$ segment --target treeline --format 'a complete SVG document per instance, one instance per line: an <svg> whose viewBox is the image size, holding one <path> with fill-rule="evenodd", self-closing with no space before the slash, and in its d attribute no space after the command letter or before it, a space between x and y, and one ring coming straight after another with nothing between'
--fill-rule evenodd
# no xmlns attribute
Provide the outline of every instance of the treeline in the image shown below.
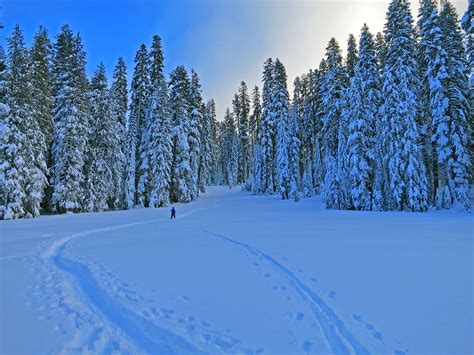
<svg viewBox="0 0 474 355"><path fill-rule="evenodd" d="M353 35L349 35L346 58L342 57L340 46L333 37L318 68L294 80L293 98L290 105L285 68L279 60L268 59L264 64L262 102L260 107L258 89L254 91L253 113L249 114L249 98L244 82L235 97L233 114L227 113L222 133L226 138L222 143L233 147L225 147L224 171L230 184L234 182L244 183L255 194L280 194L284 199L321 194L327 208L365 210L425 211L431 207L442 209L458 205L470 210L469 184L471 177L473 143L472 84L468 81L473 69L473 2L469 1L469 8L462 21L463 32L454 7L447 1L441 9L431 0L421 1L417 25L414 26L408 0L392 0L388 9L384 33L371 34L367 25L363 26L358 43Z"/></svg>
<svg viewBox="0 0 474 355"><path fill-rule="evenodd" d="M188 202L197 198L211 180L210 173L213 159L210 139L217 129L214 101L203 102L201 86L198 74L192 70L190 75L182 65L172 71L168 82L164 74L164 58L160 36L154 36L150 49L143 45L137 50L130 92L128 88L125 61L120 57L114 71L110 86L104 65L100 64L89 81L85 72L86 58L81 37L65 24L57 36L54 44L50 43L46 29L41 27L35 36L31 48L26 48L22 30L17 25L8 39L7 53L0 53L0 218L7 219L38 216L42 211L54 213L94 211L140 207L160 207L172 202Z"/></svg>
<svg viewBox="0 0 474 355"><path fill-rule="evenodd" d="M214 100L204 103L198 74L178 65L166 80L164 73L164 57L160 37L155 36L149 49L143 44L136 53L134 70L129 91L125 62L119 58L110 87L104 66L100 64L89 81L85 71L86 57L80 36L64 25L52 46L44 28L39 29L30 48L26 48L21 30L17 25L9 38L7 54L0 50L0 218L5 219L36 216L42 211L56 213L164 206L170 203L193 201L210 184L240 185L256 194L280 194L284 200L321 194L326 207L336 209L425 211L432 207L443 209L458 205L470 210L469 186L473 161L473 1L469 0L468 10L460 23L453 6L447 1L440 9L433 0L421 0L417 24L413 23L408 0L392 0L388 9L384 33L371 34L367 25L363 26L358 43L353 35L349 36L345 59L337 40L331 39L319 67L295 79L292 101L289 96L286 71L280 60L268 58L264 63L262 92L256 86L251 94L243 81L221 123L217 121Z"/></svg>

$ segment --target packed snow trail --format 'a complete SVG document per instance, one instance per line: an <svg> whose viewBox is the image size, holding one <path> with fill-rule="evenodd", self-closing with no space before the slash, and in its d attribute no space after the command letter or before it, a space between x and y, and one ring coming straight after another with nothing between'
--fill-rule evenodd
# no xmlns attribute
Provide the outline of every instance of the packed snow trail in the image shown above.
<svg viewBox="0 0 474 355"><path fill-rule="evenodd" d="M94 306L123 331L133 342L140 349L148 353L152 353L156 352L170 354L181 353L191 353L199 354L202 352L184 339L164 329L158 327L152 323L130 311L101 289L88 268L82 264L62 257L61 253L65 245L63 245L52 259L56 266L73 277L90 304Z"/></svg>
<svg viewBox="0 0 474 355"><path fill-rule="evenodd" d="M78 287L81 293L80 297L84 297L89 305L93 306L124 333L138 349L147 353L184 354L200 354L206 352L182 337L156 325L152 322L133 312L123 305L101 288L99 284L95 279L90 269L83 263L69 259L63 256L65 248L70 241L77 238L108 231L112 231L147 224L168 221L168 218L156 219L88 230L54 240L42 254L43 259L50 262L55 266L70 276ZM236 344L230 344L219 338L219 334L215 331L216 347L230 347ZM198 208L182 214L177 218L181 219L205 208ZM240 352L247 352L248 350L241 348ZM211 340L208 335L206 341Z"/></svg>
<svg viewBox="0 0 474 355"><path fill-rule="evenodd" d="M292 287L298 292L301 297L309 306L324 332L326 340L330 346L334 354L350 354L354 352L356 354L369 354L369 352L347 329L343 322L337 316L334 312L323 300L320 296L319 296L306 285L292 272L282 264L269 255L250 245L230 238L223 235L204 230L203 232L236 245L248 251L254 255L266 261L275 269L286 276Z"/></svg>

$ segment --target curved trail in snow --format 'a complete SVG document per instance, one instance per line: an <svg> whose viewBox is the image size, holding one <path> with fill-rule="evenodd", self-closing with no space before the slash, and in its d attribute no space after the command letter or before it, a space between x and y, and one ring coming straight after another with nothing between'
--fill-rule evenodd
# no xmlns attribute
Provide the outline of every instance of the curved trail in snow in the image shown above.
<svg viewBox="0 0 474 355"><path fill-rule="evenodd" d="M41 253L41 257L47 264L52 265L71 277L74 283L64 277L62 285L63 289L77 286L79 290L78 302L84 302L80 299L86 298L88 304L93 306L97 311L92 310L92 307L85 307L88 311L99 312L112 324L111 331L113 332L112 328L118 329L130 339L133 344L141 350L150 353L189 353L198 354L204 352L184 338L161 327L135 313L122 304L115 298L107 293L94 278L90 269L83 263L66 258L63 254L67 244L74 239L98 233L117 230L135 226L165 221L169 221L168 217L150 220L142 221L107 227L93 229L80 232L56 239ZM199 208L180 215L177 219L184 218L205 208ZM104 318L99 315L99 319Z"/></svg>
<svg viewBox="0 0 474 355"><path fill-rule="evenodd" d="M204 233L221 239L227 242L238 246L265 261L275 270L286 277L289 283L311 310L318 322L331 349L334 354L369 354L368 350L352 335L343 322L318 294L305 284L291 271L273 257L254 247L249 244L209 231L203 230Z"/></svg>

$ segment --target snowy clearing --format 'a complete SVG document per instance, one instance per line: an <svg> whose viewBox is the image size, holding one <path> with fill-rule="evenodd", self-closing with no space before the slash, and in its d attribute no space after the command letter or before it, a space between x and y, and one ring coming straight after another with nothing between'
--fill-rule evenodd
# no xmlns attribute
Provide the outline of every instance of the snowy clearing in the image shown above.
<svg viewBox="0 0 474 355"><path fill-rule="evenodd" d="M296 203L273 197L252 196L248 193L221 187L212 187L197 202L177 206L177 220L169 220L169 209L147 209L89 214L47 216L29 220L1 221L0 266L1 293L0 353L94 352L199 353L357 353L460 354L473 353L473 279L473 215L463 212L393 213L337 211L324 209L319 197L306 199Z"/></svg>

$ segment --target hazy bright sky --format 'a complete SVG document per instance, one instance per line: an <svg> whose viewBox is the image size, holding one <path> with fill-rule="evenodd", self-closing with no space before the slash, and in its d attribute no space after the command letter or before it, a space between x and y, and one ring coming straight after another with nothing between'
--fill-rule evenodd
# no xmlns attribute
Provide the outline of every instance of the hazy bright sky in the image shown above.
<svg viewBox="0 0 474 355"><path fill-rule="evenodd" d="M246 81L250 90L256 84L260 87L260 83L263 61L269 57L279 57L287 69L290 91L295 77L318 66L330 38L334 36L345 49L348 33L354 33L357 37L365 21L374 33L383 29L388 0L181 0L1 0L2 11L0 20L6 27L2 34L2 43L15 24L21 25L29 45L39 25L46 25L53 39L64 22L70 24L74 31L81 32L88 59L88 75L102 60L111 74L118 57L123 56L126 61L130 78L135 52L141 43L149 45L154 34L159 34L163 41L167 73L180 64L196 70L200 75L205 99L215 98L220 121L227 106L231 107L232 98L241 80ZM452 0L461 17L467 7L467 0ZM412 0L412 7L416 18L418 0Z"/></svg>

